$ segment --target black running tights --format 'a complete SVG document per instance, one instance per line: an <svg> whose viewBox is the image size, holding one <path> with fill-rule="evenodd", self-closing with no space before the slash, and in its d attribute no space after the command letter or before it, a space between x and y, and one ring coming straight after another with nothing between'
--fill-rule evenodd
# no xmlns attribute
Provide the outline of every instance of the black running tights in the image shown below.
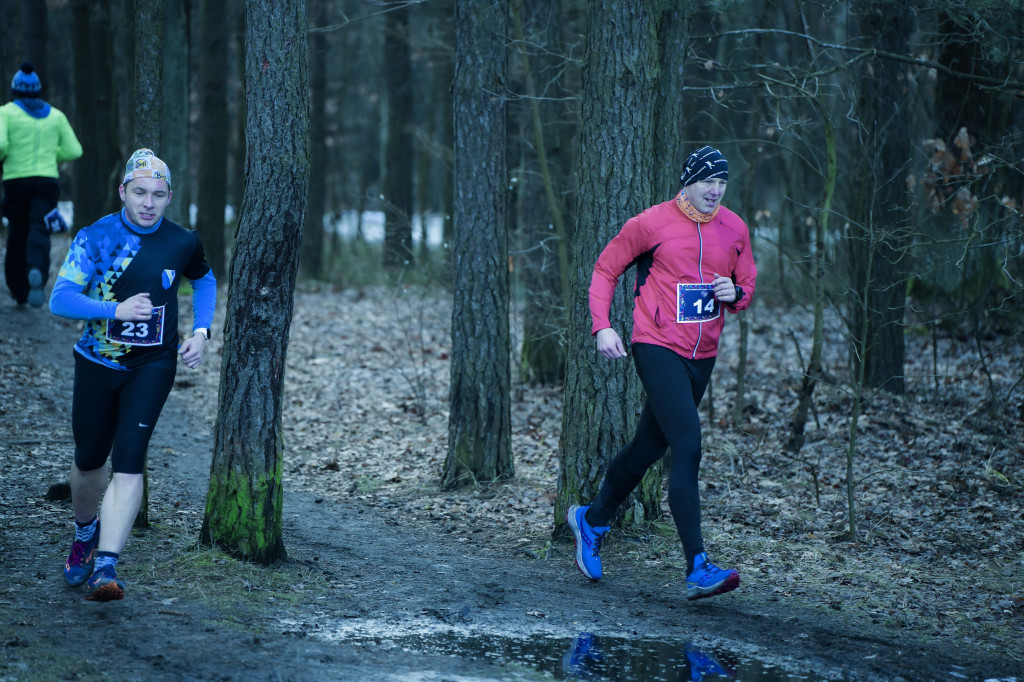
<svg viewBox="0 0 1024 682"><path fill-rule="evenodd" d="M594 527L608 526L618 508L639 483L645 472L671 448L672 454L669 481L669 505L688 561L704 550L701 529L701 511L698 484L698 476L701 457L701 427L697 408L706 390L715 362L715 357L696 360L685 359L669 349L654 344L632 344L632 353L637 371L646 392L646 400L633 440L622 448L612 460L598 494L587 513L587 522Z"/></svg>

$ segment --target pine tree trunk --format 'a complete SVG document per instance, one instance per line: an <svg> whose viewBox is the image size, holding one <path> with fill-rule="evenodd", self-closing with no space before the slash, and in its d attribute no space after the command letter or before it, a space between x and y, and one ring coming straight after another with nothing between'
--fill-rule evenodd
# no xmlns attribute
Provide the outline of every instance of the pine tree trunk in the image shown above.
<svg viewBox="0 0 1024 682"><path fill-rule="evenodd" d="M313 278L319 278L323 275L324 263L323 255L325 246L324 221L327 169L326 120L325 111L327 92L327 55L328 43L326 34L322 32L310 32L310 137L314 142L310 148L310 158L311 168L317 171L310 176L301 259L301 268L304 275ZM328 0L311 0L309 5L311 12L311 28L325 25L327 20L326 6Z"/></svg>
<svg viewBox="0 0 1024 682"><path fill-rule="evenodd" d="M0 16L6 17L6 21L0 23L0 64L4 72L16 69L24 58L20 53L20 17L22 0L0 0ZM77 28L74 24L74 16L71 24Z"/></svg>
<svg viewBox="0 0 1024 682"><path fill-rule="evenodd" d="M453 236L454 196L454 183L453 160L449 157L435 165L435 172L440 174L439 204L437 208L443 219L442 228L442 244L450 244ZM452 97L440 97L437 118L437 145L447 150L454 149L454 117ZM439 15L454 16L454 0L437 0L430 6L439 16L438 23L446 30L441 34L446 37L452 36L454 29L451 21L446 22ZM454 59L442 60L439 66L435 83L447 92L454 84ZM450 250L445 250L445 255L450 257Z"/></svg>
<svg viewBox="0 0 1024 682"><path fill-rule="evenodd" d="M249 47L246 66L248 171L231 269L230 293L227 306L221 385L208 496L200 542L219 545L238 557L268 564L285 555L282 534L282 473L284 442L282 408L286 356L310 167L305 0L247 0L246 41Z"/></svg>
<svg viewBox="0 0 1024 682"><path fill-rule="evenodd" d="M21 43L21 53L15 68L23 61L28 61L32 63L43 84L44 99L47 97L46 86L49 75L47 55L48 21L48 3L37 0L22 0L21 17L22 38Z"/></svg>
<svg viewBox="0 0 1024 682"><path fill-rule="evenodd" d="M118 111L123 109L121 99L130 95L120 92L119 84L125 82L118 76L121 65L115 61L114 53L115 39L113 2L109 0L99 0L93 4L94 19L92 48L94 76L97 87L94 95L96 99L96 128L98 135L95 139L97 162L102 171L100 175L104 183L102 193L105 208L92 218L93 222L106 214L119 211L122 205L116 189L123 179L124 163L134 149L123 150L124 132L119 128Z"/></svg>
<svg viewBox="0 0 1024 682"><path fill-rule="evenodd" d="M98 112L102 99L96 95L101 90L97 76L101 67L97 62L97 54L92 47L95 34L94 3L90 0L73 0L71 7L72 15L72 42L74 58L75 112L71 120L77 137L81 140L99 140L102 136L98 126ZM98 147L75 162L72 166L74 177L74 231L90 224L104 215L108 195L117 194L106 182L108 171L101 162L102 147Z"/></svg>
<svg viewBox="0 0 1024 682"><path fill-rule="evenodd" d="M590 2L583 71L580 161L569 318L567 369L560 449L560 475L555 511L556 533L564 527L567 507L591 499L596 493L611 457L632 437L641 407L641 388L631 360L607 361L596 356L587 299L592 268L601 250L627 220L655 202L655 128L660 56L658 44L658 3L623 4L612 0ZM642 521L661 517L661 466L652 467L630 499L619 509L628 521ZM612 303L611 320L626 343L630 338L634 272L629 271L620 283Z"/></svg>
<svg viewBox="0 0 1024 682"><path fill-rule="evenodd" d="M689 40L689 34L695 11L695 4L691 2L670 2L664 4L660 23L661 69L658 86L659 92L659 105L654 113L659 117L656 125L655 184L658 200L666 200L681 189L680 178L686 158L690 152L685 143L686 131L684 84L686 84L686 52Z"/></svg>
<svg viewBox="0 0 1024 682"><path fill-rule="evenodd" d="M184 226L190 226L189 208L191 203L191 174L189 160L189 127L190 116L189 93L189 65L191 44L185 0L163 0L164 10L163 39L166 48L163 52L164 63L162 104L163 112L162 150L160 156L169 166L176 181L174 185L174 198L165 215L170 219Z"/></svg>
<svg viewBox="0 0 1024 682"><path fill-rule="evenodd" d="M225 75L228 59L227 35L224 29L228 17L225 0L202 0L200 23L200 98L198 180L196 227L200 233L209 263L215 272L226 272L225 208L227 197L227 143L229 135Z"/></svg>
<svg viewBox="0 0 1024 682"><path fill-rule="evenodd" d="M518 191L523 240L522 279L527 295L523 310L523 338L520 363L527 378L536 383L553 386L565 379L565 351L562 340L569 294L570 240L562 189L569 172L556 166L558 156L550 154L563 142L559 136L560 103L539 96L537 81L543 83L562 67L556 55L562 53L559 4L535 0L516 0L511 7L516 40L519 44L525 90L527 97L522 127L530 132L524 145L525 172L521 173ZM535 26L525 27L523 21L534 18Z"/></svg>
<svg viewBox="0 0 1024 682"><path fill-rule="evenodd" d="M514 473L511 449L509 283L506 210L506 52L493 47L507 43L507 3L490 0L459 0L456 9L456 60L453 100L455 140L455 168L454 231L452 253L453 301L449 433L448 451L442 474L442 486L447 488L508 478Z"/></svg>
<svg viewBox="0 0 1024 682"><path fill-rule="evenodd" d="M134 123L133 148L150 147L158 156L162 151L163 113L161 105L163 82L163 38L162 34L163 14L163 3L150 0L135 0L135 36ZM134 525L137 529L149 527L148 508L149 486L148 473L143 469L143 495Z"/></svg>
<svg viewBox="0 0 1024 682"><path fill-rule="evenodd" d="M387 94L387 133L385 142L384 205L386 218L383 263L392 266L405 266L413 264L412 232L414 148L412 132L412 92L408 21L409 8L399 7L389 11L385 17L384 65Z"/></svg>
<svg viewBox="0 0 1024 682"><path fill-rule="evenodd" d="M144 147L152 149L159 157L162 153L163 109L162 97L163 91L163 3L150 0L134 0L135 41L134 120L133 150Z"/></svg>
<svg viewBox="0 0 1024 682"><path fill-rule="evenodd" d="M910 171L904 160L911 158L909 114L906 106L893 106L892 92L902 92L911 79L905 64L885 59L862 60L857 75L858 93L856 109L861 137L855 147L860 153L855 185L855 220L860 229L850 241L853 289L857 294L851 298L851 317L854 334L851 365L855 377L863 362L865 387L881 388L901 395L904 391L904 373L905 347L903 333L906 285L905 263L909 226L909 206L905 179ZM902 54L909 50L908 40L913 22L905 3L868 0L856 4L854 8L862 35L868 43L883 51Z"/></svg>

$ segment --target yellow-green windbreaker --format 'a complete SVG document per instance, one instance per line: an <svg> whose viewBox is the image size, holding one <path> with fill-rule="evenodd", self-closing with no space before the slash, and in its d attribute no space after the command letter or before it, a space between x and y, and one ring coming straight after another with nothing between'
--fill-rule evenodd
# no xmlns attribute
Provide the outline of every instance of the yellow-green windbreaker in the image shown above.
<svg viewBox="0 0 1024 682"><path fill-rule="evenodd" d="M0 157L3 163L3 180L9 180L26 177L58 177L58 163L82 157L83 149L63 112L45 103L31 114L16 101L0 106Z"/></svg>

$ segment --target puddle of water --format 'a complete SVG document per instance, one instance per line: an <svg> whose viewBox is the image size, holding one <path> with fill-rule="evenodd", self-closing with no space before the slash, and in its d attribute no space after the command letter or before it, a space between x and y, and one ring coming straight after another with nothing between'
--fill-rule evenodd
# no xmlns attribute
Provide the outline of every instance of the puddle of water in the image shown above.
<svg viewBox="0 0 1024 682"><path fill-rule="evenodd" d="M457 634L450 632L434 632L391 637L343 638L346 644L365 644L438 655L448 655L501 664L516 664L532 667L559 680L642 682L711 682L719 680L756 680L763 682L816 679L838 679L841 671L815 671L810 675L715 647L697 647L692 644L659 640L631 639L582 633L574 638L561 638L544 635L509 637L481 634Z"/></svg>

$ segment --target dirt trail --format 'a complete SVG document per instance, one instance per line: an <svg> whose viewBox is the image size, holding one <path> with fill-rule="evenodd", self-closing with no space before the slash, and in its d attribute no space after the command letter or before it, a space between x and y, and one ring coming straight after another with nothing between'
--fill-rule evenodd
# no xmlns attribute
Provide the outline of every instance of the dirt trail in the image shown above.
<svg viewBox="0 0 1024 682"><path fill-rule="evenodd" d="M540 558L518 550L515 540L482 532L452 535L437 525L403 522L353 496L328 496L295 483L286 492L284 511L288 560L270 568L251 566L197 545L212 445L210 431L218 355L197 375L182 369L150 448L152 529L133 535L122 562L128 597L121 603L97 604L83 601L81 591L64 588L60 572L70 532L70 502L45 499L50 485L64 481L72 452L69 421L71 350L79 325L36 310L18 310L6 299L0 303L0 475L4 476L0 513L0 680L96 679L149 680L469 680L544 679L531 666L510 661L476 660L373 645L398 635L430 632L571 638L584 631L611 637L696 641L746 653L817 680L841 673L847 679L948 679L953 670L970 679L1010 675L1004 660L976 654L968 642L939 641L926 645L913 635L844 611L825 616L821 610L782 602L755 581L728 595L691 604L683 598L679 575L666 568L635 570L611 567L601 584L590 584L573 568L571 544L555 543ZM320 304L300 293L296 309Z"/></svg>

